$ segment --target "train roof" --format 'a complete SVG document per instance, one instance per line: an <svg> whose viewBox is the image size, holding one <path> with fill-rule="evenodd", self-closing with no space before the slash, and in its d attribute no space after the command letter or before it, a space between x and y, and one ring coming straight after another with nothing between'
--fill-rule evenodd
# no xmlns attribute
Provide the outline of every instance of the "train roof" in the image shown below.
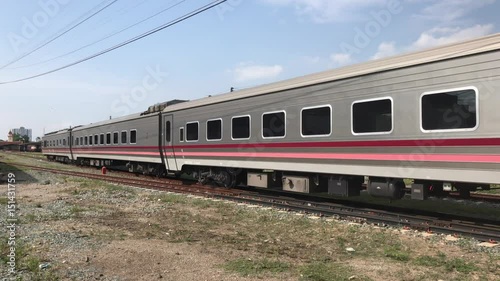
<svg viewBox="0 0 500 281"><path fill-rule="evenodd" d="M97 122L88 124L86 125L80 126L73 128L73 131L77 131L94 127L99 126L111 124L130 120L138 119L140 118L153 116L155 115L148 114L150 115L145 115L141 113L136 113L132 114L107 120Z"/></svg>
<svg viewBox="0 0 500 281"><path fill-rule="evenodd" d="M500 33L496 34L460 43L452 44L425 50L371 61L326 71L273 83L228 93L218 95L173 105L166 107L162 112L170 112L240 99L256 96L318 84L375 73L429 63L472 55L496 50L500 49Z"/></svg>

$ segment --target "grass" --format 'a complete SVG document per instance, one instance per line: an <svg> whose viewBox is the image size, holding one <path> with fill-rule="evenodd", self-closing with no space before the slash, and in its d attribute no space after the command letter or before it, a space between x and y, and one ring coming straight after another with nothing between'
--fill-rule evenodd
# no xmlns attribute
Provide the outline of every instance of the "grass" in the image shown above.
<svg viewBox="0 0 500 281"><path fill-rule="evenodd" d="M264 259L257 259L257 260L246 258L240 258L238 259L229 261L224 265L224 269L230 272L238 273L240 275L245 277L250 276L260 276L268 274L276 274L280 273L287 272L291 267L289 263L274 260Z"/></svg>
<svg viewBox="0 0 500 281"><path fill-rule="evenodd" d="M186 196L176 194L172 194L162 193L163 194L158 194L149 196L150 200L156 201L164 203L179 204L184 204L188 202L188 200Z"/></svg>
<svg viewBox="0 0 500 281"><path fill-rule="evenodd" d="M393 246L389 246L384 249L384 254L385 256L397 261L399 261L406 262L410 260L410 256L408 252L401 249L401 246L397 245L391 245Z"/></svg>
<svg viewBox="0 0 500 281"><path fill-rule="evenodd" d="M466 274L479 270L479 268L472 263L469 263L464 260L460 258L456 258L451 260L450 260L445 263L445 268L449 271L455 271Z"/></svg>
<svg viewBox="0 0 500 281"><path fill-rule="evenodd" d="M326 281L337 280L335 281L352 280L350 279L353 275L357 281L370 280L369 278L361 276L356 275L351 268L340 264L325 262L313 262L300 267L299 271L300 273L300 280L305 281Z"/></svg>

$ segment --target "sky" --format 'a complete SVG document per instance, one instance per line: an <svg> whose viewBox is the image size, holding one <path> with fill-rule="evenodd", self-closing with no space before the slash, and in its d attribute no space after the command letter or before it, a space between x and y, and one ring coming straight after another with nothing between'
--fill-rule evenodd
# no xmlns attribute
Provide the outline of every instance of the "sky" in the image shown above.
<svg viewBox="0 0 500 281"><path fill-rule="evenodd" d="M498 15L500 4L497 0L304 0L230 0L214 8L116 50L66 69L36 78L14 83L7 83L56 69L95 54L185 15L214 1L207 0L57 0L19 1L5 0L0 3L0 139L6 139L9 129L23 126L32 129L34 138L55 130L100 121L143 111L153 104L174 99L190 100L228 92L232 86L238 90L353 64L466 40L499 32L500 22Z"/></svg>

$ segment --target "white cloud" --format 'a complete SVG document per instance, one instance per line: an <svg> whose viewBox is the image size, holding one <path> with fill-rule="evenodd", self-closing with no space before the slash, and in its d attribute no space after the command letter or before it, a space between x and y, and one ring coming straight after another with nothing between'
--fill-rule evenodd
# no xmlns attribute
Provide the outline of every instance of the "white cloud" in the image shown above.
<svg viewBox="0 0 500 281"><path fill-rule="evenodd" d="M428 30L420 34L419 38L410 44L406 46L397 47L394 42L384 42L380 44L376 53L371 59L377 59L394 55L398 53L415 51L458 42L472 39L490 34L494 31L494 27L491 23L485 25L477 25L466 28L461 28L457 27L453 28L447 27L445 28L439 27Z"/></svg>
<svg viewBox="0 0 500 281"><path fill-rule="evenodd" d="M335 54L331 54L330 57L331 61L333 62L335 66L343 66L351 63L352 61L352 59L351 54L345 53L333 53Z"/></svg>
<svg viewBox="0 0 500 281"><path fill-rule="evenodd" d="M477 25L467 28L463 29L457 28L435 28L428 31L422 33L416 41L410 46L410 50L414 50L428 48L457 42L471 39L487 35L493 32L494 27L491 23L486 25Z"/></svg>
<svg viewBox="0 0 500 281"><path fill-rule="evenodd" d="M311 0L260 0L263 2L271 5L280 6L290 6L294 8L297 14L309 17L316 23L322 23L349 20L357 20L366 18L367 16L360 12L362 9L385 5L389 0Z"/></svg>
<svg viewBox="0 0 500 281"><path fill-rule="evenodd" d="M235 81L240 82L244 82L248 81L274 78L283 72L283 67L280 65L256 65L247 63L243 63L231 71L235 77Z"/></svg>
<svg viewBox="0 0 500 281"><path fill-rule="evenodd" d="M425 7L420 13L416 15L417 17L430 20L435 20L443 22L449 22L457 20L463 17L472 11L491 4L495 3L496 0L448 0L444 1L440 0L427 0L431 3ZM412 0L406 0L409 2L417 2Z"/></svg>
<svg viewBox="0 0 500 281"><path fill-rule="evenodd" d="M395 42L382 42L378 47L378 49L376 53L372 58L373 59L377 59L381 58L395 55L397 52L395 45Z"/></svg>

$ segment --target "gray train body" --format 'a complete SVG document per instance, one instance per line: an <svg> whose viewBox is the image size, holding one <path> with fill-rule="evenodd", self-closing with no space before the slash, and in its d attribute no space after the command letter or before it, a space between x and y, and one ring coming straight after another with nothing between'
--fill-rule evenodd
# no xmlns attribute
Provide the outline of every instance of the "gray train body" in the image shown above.
<svg viewBox="0 0 500 281"><path fill-rule="evenodd" d="M137 140L135 144L121 142L95 146L87 144L69 147L44 147L44 154L60 157L66 152L69 160L78 161L102 160L125 161L132 170L145 170L156 173L173 173L186 172L202 180L213 180L228 186L241 182L262 187L275 188L308 193L314 188L335 190L334 185L359 185L363 176L370 176L369 190L374 194L382 188L382 194L397 197L397 190L401 188L401 179L410 178L427 188L446 188L452 185L462 190L469 190L473 187L500 183L500 94L500 34L484 38L416 53L361 64L226 94L168 106L160 113L139 114L64 131L45 136L44 140L71 135L71 138L104 133L137 130ZM246 131L246 123L249 118L249 137Z"/></svg>

